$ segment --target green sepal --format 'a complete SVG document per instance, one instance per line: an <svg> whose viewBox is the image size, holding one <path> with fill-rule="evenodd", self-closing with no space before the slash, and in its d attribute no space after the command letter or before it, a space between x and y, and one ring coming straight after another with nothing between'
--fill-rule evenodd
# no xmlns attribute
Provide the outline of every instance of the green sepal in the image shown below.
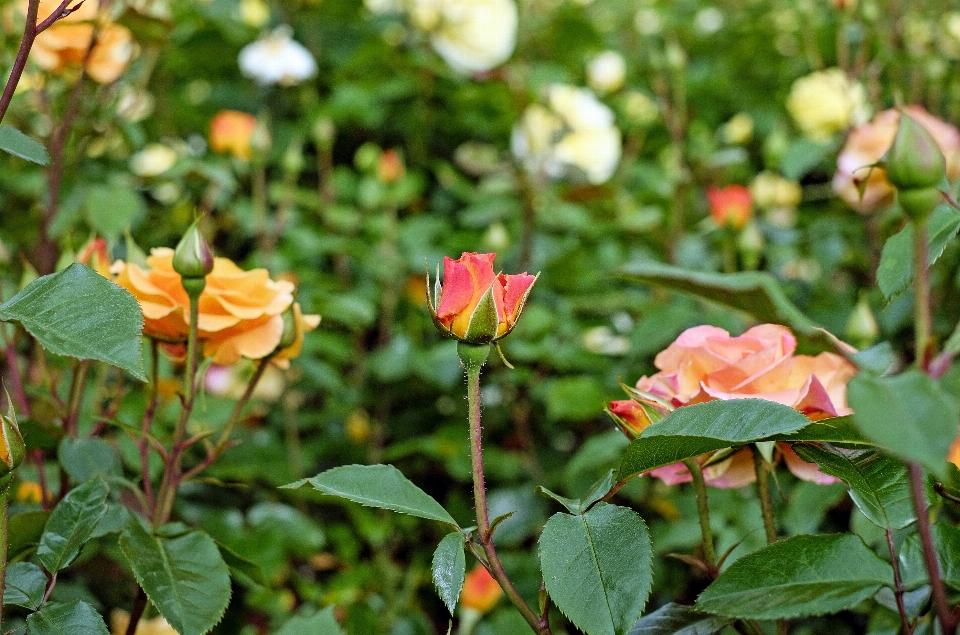
<svg viewBox="0 0 960 635"><path fill-rule="evenodd" d="M483 343L490 342L497 338L499 319L493 293L493 289L498 282L494 281L483 295L471 315L463 340L470 343Z"/></svg>

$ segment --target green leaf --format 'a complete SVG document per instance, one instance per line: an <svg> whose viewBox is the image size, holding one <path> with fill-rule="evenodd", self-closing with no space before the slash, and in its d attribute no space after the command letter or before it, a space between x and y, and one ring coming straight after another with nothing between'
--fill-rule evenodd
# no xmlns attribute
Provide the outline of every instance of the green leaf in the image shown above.
<svg viewBox="0 0 960 635"><path fill-rule="evenodd" d="M38 546L46 524L51 513L45 510L34 510L17 514L10 518L9 527L10 544L8 550L8 561L13 561L23 557L34 550Z"/></svg>
<svg viewBox="0 0 960 635"><path fill-rule="evenodd" d="M580 500L562 496L543 486L538 486L537 489L538 492L555 501L567 509L568 512L572 514L578 514L580 511Z"/></svg>
<svg viewBox="0 0 960 635"><path fill-rule="evenodd" d="M789 300L774 277L764 272L743 272L727 274L708 272L699 272L652 262L643 262L629 266L620 273L627 278L694 295L744 312L755 317L760 321L786 325L797 335L832 349L832 340L822 331Z"/></svg>
<svg viewBox="0 0 960 635"><path fill-rule="evenodd" d="M19 562L10 565L7 569L3 597L4 604L14 604L32 610L37 610L42 604L48 581L46 576L37 565L27 562Z"/></svg>
<svg viewBox="0 0 960 635"><path fill-rule="evenodd" d="M106 478L120 474L121 470L119 457L110 445L104 440L97 438L83 438L75 439L65 436L58 447L58 458L61 464L74 483L83 483L99 476Z"/></svg>
<svg viewBox="0 0 960 635"><path fill-rule="evenodd" d="M138 302L130 293L83 265L73 264L65 270L38 278L9 300L0 305L0 320L18 322L47 349L59 355L103 361L125 370L144 382L140 334L144 323Z"/></svg>
<svg viewBox="0 0 960 635"><path fill-rule="evenodd" d="M559 495L545 487L541 486L537 488L539 492L561 504L572 514L580 514L587 510L595 503L608 494L613 487L615 482L615 470L610 469L606 474L593 484L585 495L579 499L570 498Z"/></svg>
<svg viewBox="0 0 960 635"><path fill-rule="evenodd" d="M29 635L110 635L103 619L91 605L78 600L66 603L47 603L37 612L30 615L26 621Z"/></svg>
<svg viewBox="0 0 960 635"><path fill-rule="evenodd" d="M956 591L960 591L960 528L940 523L936 523L931 526L934 545L939 560L942 579L947 586ZM919 534L914 533L907 537L902 546L899 557L902 581L906 588L911 589L930 583L928 576L923 555Z"/></svg>
<svg viewBox="0 0 960 635"><path fill-rule="evenodd" d="M12 126L0 126L0 149L25 160L44 166L50 164L50 157L43 145Z"/></svg>
<svg viewBox="0 0 960 635"><path fill-rule="evenodd" d="M113 184L94 186L90 189L85 202L86 217L89 224L96 233L104 236L109 239L113 239L119 236L133 224L136 219L144 214L146 210L146 206L140 194L127 185Z"/></svg>
<svg viewBox="0 0 960 635"><path fill-rule="evenodd" d="M648 532L643 520L632 510L601 502L582 515L554 514L546 524L539 540L539 553L546 589L557 607L580 629L589 635L616 635L624 633L637 622L651 588L652 580L652 549Z"/></svg>
<svg viewBox="0 0 960 635"><path fill-rule="evenodd" d="M879 452L863 450L845 451L798 444L793 448L803 460L816 463L823 472L841 479L848 488L851 498L863 514L872 522L882 528L901 529L915 521L906 467L900 461L887 457Z"/></svg>
<svg viewBox="0 0 960 635"><path fill-rule="evenodd" d="M217 546L224 561L235 577L243 577L257 584L265 586L268 583L261 567L257 564L240 555L221 543L217 542Z"/></svg>
<svg viewBox="0 0 960 635"><path fill-rule="evenodd" d="M807 139L798 139L788 145L782 156L780 168L785 178L798 181L835 151L835 145L831 143L822 143Z"/></svg>
<svg viewBox="0 0 960 635"><path fill-rule="evenodd" d="M458 531L450 533L443 538L434 553L432 564L432 577L439 596L452 615L461 592L465 578L466 562L464 549L465 545L463 534Z"/></svg>
<svg viewBox="0 0 960 635"><path fill-rule="evenodd" d="M48 572L57 572L71 563L76 557L107 511L106 498L109 492L107 484L99 477L72 490L57 504L46 524L37 553L39 559Z"/></svg>
<svg viewBox="0 0 960 635"><path fill-rule="evenodd" d="M889 453L907 461L917 461L943 480L947 476L946 458L952 442L957 435L958 408L952 398L928 375L915 369L895 376L881 377L865 372L860 373L848 383L848 401L854 411L853 418L862 433Z"/></svg>
<svg viewBox="0 0 960 635"><path fill-rule="evenodd" d="M231 591L229 570L213 539L201 531L190 531L174 536L161 536L149 534L139 523L133 523L120 535L119 546L133 569L135 577L150 601L181 635L202 635L212 629L222 618L230 599Z"/></svg>
<svg viewBox="0 0 960 635"><path fill-rule="evenodd" d="M455 520L438 502L404 476L398 469L391 465L350 465L334 468L321 473L314 477L283 486L287 488L298 488L308 483L323 493L347 499L366 506L382 508L444 523L459 529Z"/></svg>
<svg viewBox="0 0 960 635"><path fill-rule="evenodd" d="M761 399L737 399L724 401L714 401L679 408L662 420L647 427L638 439L634 440L628 448L621 463L619 475L621 479L687 458L725 448L743 445L781 435L791 434L809 425L810 421L802 414L787 406Z"/></svg>
<svg viewBox="0 0 960 635"><path fill-rule="evenodd" d="M656 611L646 615L629 631L628 635L719 635L733 621L729 618L697 612L693 607L672 603L668 603Z"/></svg>
<svg viewBox="0 0 960 635"><path fill-rule="evenodd" d="M705 612L745 619L789 619L794 617L832 613L847 609L872 596L881 586L893 583L893 569L864 544L860 537L852 534L814 535L800 535L777 542L744 557L731 564L698 598L696 608Z"/></svg>
<svg viewBox="0 0 960 635"><path fill-rule="evenodd" d="M333 607L328 607L310 616L296 616L287 621L276 635L305 635L309 634L324 635L346 635L335 619L333 613Z"/></svg>
<svg viewBox="0 0 960 635"><path fill-rule="evenodd" d="M773 436L770 440L795 443L796 442L821 442L848 447L859 447L866 448L875 447L875 444L864 437L855 426L851 416L841 416L808 423L805 427L793 433Z"/></svg>
<svg viewBox="0 0 960 635"><path fill-rule="evenodd" d="M881 252L881 258L877 271L877 283L887 302L907 288L914 277L913 256L914 226L911 222L899 232L887 240ZM955 236L960 228L960 214L949 205L944 204L936 207L927 221L928 266L932 266L940 257L949 241Z"/></svg>

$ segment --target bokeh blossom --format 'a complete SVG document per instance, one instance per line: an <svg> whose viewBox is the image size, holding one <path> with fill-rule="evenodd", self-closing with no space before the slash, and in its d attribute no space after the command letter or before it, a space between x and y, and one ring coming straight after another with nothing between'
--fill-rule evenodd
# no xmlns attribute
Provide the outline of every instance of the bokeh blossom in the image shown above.
<svg viewBox="0 0 960 635"><path fill-rule="evenodd" d="M742 229L752 216L753 202L750 190L741 185L730 185L722 188L711 187L707 189L707 196L709 203L711 220L719 227L730 227L734 229Z"/></svg>
<svg viewBox="0 0 960 635"><path fill-rule="evenodd" d="M209 139L211 149L215 152L222 153L228 153L241 160L249 160L252 155L252 141L257 125L256 117L248 113L232 110L222 110L215 115L211 121Z"/></svg>
<svg viewBox="0 0 960 635"><path fill-rule="evenodd" d="M804 134L815 140L824 141L828 139L835 133L864 122L869 116L866 91L861 84L849 80L842 70L834 68L816 72L795 80L786 101L786 108Z"/></svg>
<svg viewBox="0 0 960 635"><path fill-rule="evenodd" d="M513 131L511 139L512 152L529 172L555 178L571 173L581 174L592 184L604 183L613 175L621 156L621 134L614 122L614 113L588 89L555 83L547 90L547 105L535 104L528 106Z"/></svg>
<svg viewBox="0 0 960 635"><path fill-rule="evenodd" d="M893 204L895 191L883 167L871 167L883 157L892 144L898 128L900 115L896 109L889 109L879 113L868 123L859 126L851 131L837 159L837 169L832 182L833 190L852 208L862 213L869 213ZM903 109L930 133L946 160L947 177L952 180L960 175L960 131L954 126L938 119L919 106L911 105Z"/></svg>
<svg viewBox="0 0 960 635"><path fill-rule="evenodd" d="M623 86L626 74L626 63L622 55L616 51L608 50L602 52L591 58L587 65L587 84L598 93L604 94L616 91Z"/></svg>
<svg viewBox="0 0 960 635"><path fill-rule="evenodd" d="M264 85L277 84L285 86L295 85L313 76L317 70L317 64L310 52L301 44L292 39L292 29L287 26L281 26L270 33L247 45L240 51L238 62L243 74Z"/></svg>
<svg viewBox="0 0 960 635"><path fill-rule="evenodd" d="M463 75L491 70L509 59L516 45L518 13L514 0L445 0L438 3L431 3L437 11L435 24L429 29L431 45L450 67Z"/></svg>
<svg viewBox="0 0 960 635"><path fill-rule="evenodd" d="M465 576L460 598L460 603L463 607L475 610L481 613L485 613L492 609L504 592L497 582L483 566L478 565Z"/></svg>

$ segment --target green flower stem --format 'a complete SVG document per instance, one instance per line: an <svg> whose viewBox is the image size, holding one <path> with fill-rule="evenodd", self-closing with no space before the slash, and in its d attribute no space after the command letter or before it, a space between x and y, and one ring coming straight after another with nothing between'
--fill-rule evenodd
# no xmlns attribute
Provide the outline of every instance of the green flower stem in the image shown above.
<svg viewBox="0 0 960 635"><path fill-rule="evenodd" d="M716 572L716 557L713 534L710 525L710 519L706 486L700 465L695 459L685 459L684 463L691 475L693 485L696 495L700 527L703 541L703 554L705 562L711 572Z"/></svg>
<svg viewBox="0 0 960 635"><path fill-rule="evenodd" d="M915 302L914 308L915 328L915 352L918 368L924 371L928 370L931 359L931 345L932 323L930 303L930 283L927 263L928 259L927 234L927 222L925 218L914 220L914 280Z"/></svg>
<svg viewBox="0 0 960 635"><path fill-rule="evenodd" d="M131 610L127 628L124 635L136 635L137 628L140 620L142 617L147 605L147 597L142 588L138 588L137 594L134 600Z"/></svg>
<svg viewBox="0 0 960 635"><path fill-rule="evenodd" d="M950 606L940 568L939 561L934 545L924 489L924 476L922 467L917 463L911 462L907 464L914 512L917 518L917 530L920 537L924 559L931 587L931 591L934 607L943 633L955 633L960 622L960 615L954 610Z"/></svg>
<svg viewBox="0 0 960 635"><path fill-rule="evenodd" d="M163 478L160 486L153 521L154 530L169 521L177 491L183 479L181 469L188 422L193 407L196 394L196 374L197 338L199 311L199 298L204 284L195 284L187 288L190 301L190 319L185 372L184 376L183 399L180 414L174 432L170 454L168 454ZM184 282L195 283L198 279L192 279ZM204 279L199 279L200 283L204 283Z"/></svg>
<svg viewBox="0 0 960 635"><path fill-rule="evenodd" d="M893 540L892 530L888 526L886 529L886 539L894 575L894 592L896 604L901 621L902 635L910 635L913 633L903 600L903 595L905 590L901 578L897 555Z"/></svg>
<svg viewBox="0 0 960 635"><path fill-rule="evenodd" d="M141 436L138 442L140 458L142 486L147 503L153 509L155 502L153 487L150 481L149 466L149 440L150 430L157 405L157 390L159 375L159 342L154 339L150 339L150 382L148 386L147 400L141 427Z"/></svg>
<svg viewBox="0 0 960 635"><path fill-rule="evenodd" d="M486 557L488 571L497 581L508 598L535 632L539 635L551 635L549 622L540 618L521 596L507 575L497 554L490 525L486 493L482 452L482 439L480 393L480 379L481 369L489 352L490 345L473 345L460 343L458 351L466 369L468 396L471 459L478 532L478 542Z"/></svg>
<svg viewBox="0 0 960 635"><path fill-rule="evenodd" d="M772 544L777 540L774 514L766 463L761 453L755 448L751 448L753 456L757 483L757 488L760 501L767 543Z"/></svg>
<svg viewBox="0 0 960 635"><path fill-rule="evenodd" d="M89 360L79 360L76 365L73 377L71 382L70 393L68 398L66 418L64 422L65 432L72 438L77 438L77 425L82 404L89 364Z"/></svg>
<svg viewBox="0 0 960 635"><path fill-rule="evenodd" d="M11 479L7 478L6 483L0 486L0 590L5 589L5 578L7 565L8 545L8 510L10 483ZM0 593L0 632L2 632L2 620L3 604L2 593Z"/></svg>

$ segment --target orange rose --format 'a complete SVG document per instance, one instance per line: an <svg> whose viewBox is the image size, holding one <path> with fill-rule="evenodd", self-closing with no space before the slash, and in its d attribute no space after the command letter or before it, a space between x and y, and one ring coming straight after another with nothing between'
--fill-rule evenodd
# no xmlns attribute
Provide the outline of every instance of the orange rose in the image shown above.
<svg viewBox="0 0 960 635"><path fill-rule="evenodd" d="M199 299L198 338L202 342L204 355L213 358L214 363L227 365L237 362L242 357L260 359L274 352L281 341L284 329L282 314L293 304L294 285L287 281L272 281L264 268L244 271L227 258L215 258L213 270L206 278L206 285ZM139 300L144 316L144 335L169 343L182 344L188 337L189 300L172 265L174 250L166 248L155 248L147 259L149 269L144 270L134 264L117 261L112 268L117 283L130 291ZM301 316L301 335L319 322L319 316ZM300 343L296 341L284 351L285 359L299 352Z"/></svg>
<svg viewBox="0 0 960 635"><path fill-rule="evenodd" d="M766 324L751 328L740 337L731 337L727 331L713 326L701 326L688 329L654 359L661 372L640 379L635 387L677 407L715 400L751 398L765 399L795 408L813 421L851 413L846 402L846 384L856 372L854 366L838 355L825 352L815 356L795 355L796 340L787 327ZM788 447L781 447L788 467L800 478L817 482L833 482L832 478L820 473L797 457L788 455ZM671 465L651 472L657 477L669 476L671 483L690 479L684 467ZM712 467L712 474L704 475L715 481L724 475L721 463ZM742 452L731 456L725 469L747 469L737 463L737 458ZM739 460L744 461L750 457L745 455Z"/></svg>
<svg viewBox="0 0 960 635"><path fill-rule="evenodd" d="M948 454L948 460L959 468L960 468L960 437L958 437L952 445Z"/></svg>
<svg viewBox="0 0 960 635"><path fill-rule="evenodd" d="M31 59L44 70L58 72L68 67L76 67L82 64L93 39L98 12L98 3L85 2L75 11L61 19L37 36L30 54ZM114 82L126 69L134 54L134 42L131 32L125 27L109 22L102 22L96 31L97 39L90 54L86 69L87 74L98 83L107 84ZM57 0L41 0L37 20L39 24L61 3ZM21 12L26 14L26 2L22 2Z"/></svg>
<svg viewBox="0 0 960 635"><path fill-rule="evenodd" d="M249 160L252 155L251 141L257 126L257 121L256 117L248 113L232 110L222 110L215 115L211 121L209 139L211 148L214 152L231 154L238 159Z"/></svg>
<svg viewBox="0 0 960 635"><path fill-rule="evenodd" d="M899 125L899 113L895 108L879 112L871 122L854 128L850 133L846 142L837 159L837 170L832 182L834 191L852 207L862 213L872 212L892 204L894 200L894 190L883 168L868 168L883 157L892 144ZM960 175L960 132L957 128L934 117L919 106L911 105L903 109L927 130L943 153L947 163L947 177L952 180ZM858 186L863 190L862 198Z"/></svg>
<svg viewBox="0 0 960 635"><path fill-rule="evenodd" d="M719 227L731 226L734 230L743 228L752 215L753 203L750 190L742 185L732 185L722 188L710 187L707 191L707 196L710 206L710 213L712 221Z"/></svg>
<svg viewBox="0 0 960 635"><path fill-rule="evenodd" d="M460 597L460 603L463 607L475 610L481 613L485 613L492 609L504 592L496 581L483 566L478 565L466 575Z"/></svg>

